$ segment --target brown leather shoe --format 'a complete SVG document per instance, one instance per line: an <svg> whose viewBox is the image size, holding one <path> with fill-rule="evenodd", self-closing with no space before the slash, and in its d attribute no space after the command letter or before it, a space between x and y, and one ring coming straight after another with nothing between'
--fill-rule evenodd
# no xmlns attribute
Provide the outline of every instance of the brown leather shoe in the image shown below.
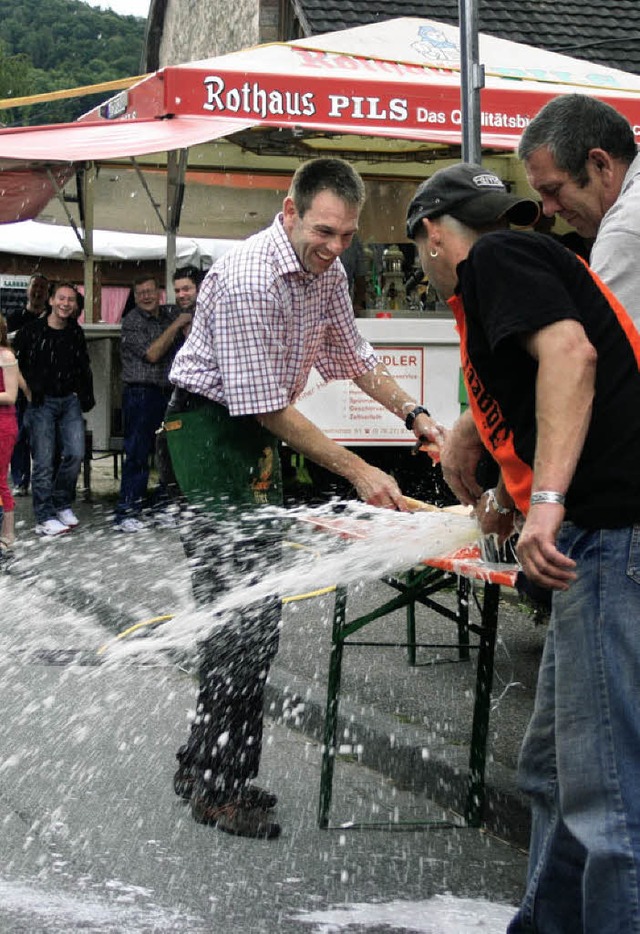
<svg viewBox="0 0 640 934"><path fill-rule="evenodd" d="M254 805L245 797L240 797L224 804L213 802L205 797L193 796L191 800L191 813L196 822L208 825L215 825L219 830L234 835L255 838L274 839L280 836L281 829L278 823L269 819L268 812Z"/></svg>
<svg viewBox="0 0 640 934"><path fill-rule="evenodd" d="M187 800L191 799L196 779L195 767L181 763L174 775L173 782L174 791L177 796ZM249 784L242 790L242 796L254 806L267 810L275 808L279 799L276 795L254 784Z"/></svg>

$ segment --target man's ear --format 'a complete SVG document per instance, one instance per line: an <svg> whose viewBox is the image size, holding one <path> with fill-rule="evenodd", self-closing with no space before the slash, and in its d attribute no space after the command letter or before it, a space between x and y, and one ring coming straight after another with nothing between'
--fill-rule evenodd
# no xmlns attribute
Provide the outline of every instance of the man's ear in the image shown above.
<svg viewBox="0 0 640 934"><path fill-rule="evenodd" d="M283 204L283 215L285 218L292 219L297 213L294 201L291 197L287 195L284 199Z"/></svg>
<svg viewBox="0 0 640 934"><path fill-rule="evenodd" d="M428 240L436 247L440 245L442 241L441 231L442 229L442 224L428 218L423 218L422 223Z"/></svg>
<svg viewBox="0 0 640 934"><path fill-rule="evenodd" d="M606 178L610 177L614 167L614 161L609 153L600 148L593 148L588 152L587 161L595 170L599 174Z"/></svg>

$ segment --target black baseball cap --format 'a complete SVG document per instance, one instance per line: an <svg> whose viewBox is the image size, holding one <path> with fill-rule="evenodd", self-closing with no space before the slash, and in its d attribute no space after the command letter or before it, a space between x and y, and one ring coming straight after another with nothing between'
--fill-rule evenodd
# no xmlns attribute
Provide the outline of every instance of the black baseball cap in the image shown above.
<svg viewBox="0 0 640 934"><path fill-rule="evenodd" d="M501 179L494 173L480 165L469 163L460 163L453 166L440 169L418 187L407 212L407 236L413 240L422 218L434 218L447 214L473 228L489 224L503 217L518 226L526 227L534 224L539 215L539 206L535 200L510 194Z"/></svg>

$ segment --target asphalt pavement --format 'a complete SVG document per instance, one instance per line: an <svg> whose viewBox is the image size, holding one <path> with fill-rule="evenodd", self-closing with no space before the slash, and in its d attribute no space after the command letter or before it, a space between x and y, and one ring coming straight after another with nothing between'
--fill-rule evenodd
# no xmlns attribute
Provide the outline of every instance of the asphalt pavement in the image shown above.
<svg viewBox="0 0 640 934"><path fill-rule="evenodd" d="M267 693L267 731L260 781L280 795L277 817L284 829L279 842L239 840L195 824L171 788L175 749L184 738L195 695L193 646L180 630L193 617L188 568L176 530L153 527L134 535L113 532L111 519L116 485L109 460L95 466L92 502L77 502L80 527L57 540L35 538L30 500L18 500L18 542L13 563L0 576L2 615L0 701L4 708L0 770L0 816L4 828L0 877L0 931L161 931L272 932L417 930L463 934L462 916L441 899L479 899L492 914L486 930L499 932L522 891L526 861L527 809L515 786L516 755L531 709L545 629L507 593L501 603L493 704L489 734L486 824L482 831L461 827L460 814L472 714L475 664L456 661L455 652L426 650L410 668L402 648L348 649L345 659L340 710L341 754L336 765L331 830L319 830L316 821L333 593L288 603L284 611L280 652L272 668ZM390 596L383 583L370 581L350 587L349 611L363 613ZM398 613L370 626L369 637L393 643L403 636L404 614ZM450 624L421 609L419 616L420 641L451 638ZM380 905L414 905L425 926L430 911L444 910L440 926L424 927L397 907L383 924ZM445 819L450 827L415 830L413 823L428 818ZM373 820L386 829L348 830L350 823ZM362 906L373 903L380 909L372 920ZM305 542L290 531L292 551Z"/></svg>

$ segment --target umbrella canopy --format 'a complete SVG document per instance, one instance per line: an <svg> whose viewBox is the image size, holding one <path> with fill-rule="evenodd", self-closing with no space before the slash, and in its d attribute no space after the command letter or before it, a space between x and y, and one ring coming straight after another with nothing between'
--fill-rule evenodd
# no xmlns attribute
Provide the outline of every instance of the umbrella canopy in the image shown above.
<svg viewBox="0 0 640 934"><path fill-rule="evenodd" d="M286 43L259 46L204 61L168 67L149 76L83 116L74 124L0 130L0 223L37 216L55 188L45 167L73 169L73 164L182 149L251 128L284 128L301 137L306 132L421 141L437 144L461 143L460 68L459 29L427 19L405 18ZM487 81L481 95L482 146L490 149L513 150L530 118L552 97L572 91L594 95L612 104L627 117L640 139L640 77L481 34L479 44Z"/></svg>

